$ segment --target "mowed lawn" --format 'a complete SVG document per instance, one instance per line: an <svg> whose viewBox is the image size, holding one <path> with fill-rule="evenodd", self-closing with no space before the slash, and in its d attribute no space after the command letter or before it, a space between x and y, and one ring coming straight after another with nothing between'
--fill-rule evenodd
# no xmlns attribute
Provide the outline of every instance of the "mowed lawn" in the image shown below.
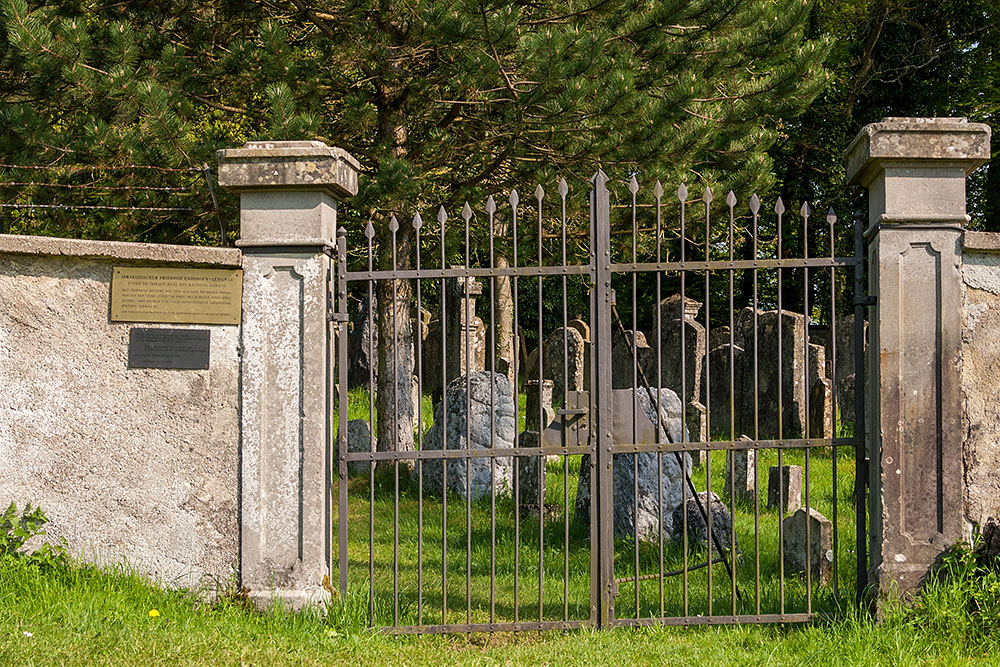
<svg viewBox="0 0 1000 667"><path fill-rule="evenodd" d="M804 625L558 631L464 636L391 637L361 628L362 611L336 601L325 618L315 613L259 613L245 609L237 597L209 605L188 592L161 590L120 569L101 571L89 566L36 567L21 557L0 558L0 665L228 664L291 665L362 664L421 665L425 664L672 665L848 665L996 664L998 632L969 615L968 600L957 585L945 586L917 611L893 610L881 625L849 608L831 621Z"/></svg>

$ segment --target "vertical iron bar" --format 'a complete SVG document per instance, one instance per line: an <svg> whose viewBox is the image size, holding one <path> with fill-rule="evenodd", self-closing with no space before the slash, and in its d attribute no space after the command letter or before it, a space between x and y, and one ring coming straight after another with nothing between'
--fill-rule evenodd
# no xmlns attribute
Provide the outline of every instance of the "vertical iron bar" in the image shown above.
<svg viewBox="0 0 1000 667"><path fill-rule="evenodd" d="M602 169L593 176L592 225L594 232L594 245L596 285L595 294L595 331L598 365L595 389L597 396L597 490L598 512L594 511L593 496L591 506L591 521L596 518L599 537L600 599L599 625L607 628L614 616L613 610L615 589L614 572L613 502L613 453L612 428L613 410L611 388L611 310L612 306L610 232L610 206L607 186L608 178Z"/></svg>
<svg viewBox="0 0 1000 667"><path fill-rule="evenodd" d="M563 456L564 508L564 546L563 591L563 621L568 620L569 566L569 457L564 451ZM563 377L564 383L564 407L568 407L566 399L569 390L568 345L568 310L567 277L565 272L562 277L562 294L564 345L563 353L564 367ZM565 178L560 178L558 189L561 200L561 262L563 267L567 267L567 226L566 199L568 192L568 186ZM561 426L561 444L564 449L567 445L566 418L564 414Z"/></svg>
<svg viewBox="0 0 1000 667"><path fill-rule="evenodd" d="M811 437L810 400L811 388L809 384L810 375L809 370L810 366L809 329L810 322L809 293L809 272L808 267L804 265L803 270L804 362L804 414L803 437L807 438ZM812 613L811 532L810 499L809 495L810 479L810 448L806 448L804 455L804 483L806 535L806 578L807 612ZM803 259L808 259L808 222L811 211L808 202L804 202L801 208L801 214L803 218Z"/></svg>
<svg viewBox="0 0 1000 667"><path fill-rule="evenodd" d="M337 339L338 355L337 361L339 390L338 401L338 530L339 590L341 600L346 600L347 593L348 537L348 480L346 456L347 452L348 385L347 374L347 348L346 327L339 330ZM347 296L346 265L346 229L340 226L337 237L337 263L336 267L338 304L342 312L346 312Z"/></svg>
<svg viewBox="0 0 1000 667"><path fill-rule="evenodd" d="M665 617L664 589L664 521L663 486L661 482L663 475L663 453L657 451L657 492L658 512L657 519L659 568L658 589L660 618ZM662 296L661 271L656 271L656 342L657 346L656 361L656 374L657 398L658 404L663 390L662 369ZM656 219L655 223L656 245L656 263L662 262L662 203L663 189L661 183L658 179L653 189L656 202ZM655 442L661 445L663 439L661 434L662 422L661 410L656 406ZM681 410L682 432L686 422L684 413L685 405L683 395L681 401ZM683 453L680 458L682 474L686 474Z"/></svg>
<svg viewBox="0 0 1000 667"><path fill-rule="evenodd" d="M368 393L370 433L376 433L375 410L375 382L374 377L375 369L374 362L376 351L374 339L378 320L377 307L373 305L374 293L374 280L368 280L368 305L369 316L372 320L369 327L369 382ZM369 593L368 607L369 626L374 626L374 514L375 461L371 460L369 464ZM373 246L374 228L370 220L366 227L368 258L368 268L370 272L373 267ZM369 448L374 452L377 448L377 443L373 437Z"/></svg>
<svg viewBox="0 0 1000 667"><path fill-rule="evenodd" d="M470 312L470 283L472 279L468 272L471 267L470 240L470 228L471 210L467 201L461 211L464 222L465 244L465 265L466 275L464 279L464 289L465 299L462 306L462 312L464 335L465 366L464 370L466 391L466 413L465 426L466 448L471 454L471 375L472 371L470 334L471 324L474 313ZM466 494L466 588L467 611L466 623L471 625L471 471L472 461L471 457L465 460Z"/></svg>
<svg viewBox="0 0 1000 667"><path fill-rule="evenodd" d="M840 408L838 398L839 389L837 379L837 331L836 322L837 318L836 297L836 267L830 266L830 326L831 372L833 387L832 405L831 409L833 420L833 438L838 437L838 425L840 421L838 412ZM836 446L831 446L832 474L832 547L834 556L832 566L833 591L836 598L839 594L839 544L837 483L838 461L838 452ZM834 225L837 218L832 206L827 213L829 248L831 261L835 258L835 246Z"/></svg>
<svg viewBox="0 0 1000 667"><path fill-rule="evenodd" d="M416 407L418 426L418 450L423 450L422 442L423 430L422 412L423 393L422 370L422 297L421 286L422 282L418 277L416 281L416 311L418 319L418 327L414 337L416 350L417 376L417 395L419 403ZM422 569L423 559L423 459L419 459L417 463L418 477L418 534L417 557L417 625L423 625ZM418 212L414 216L412 222L415 237L416 267L418 272L421 268L421 252L420 230L422 226L422 219Z"/></svg>
<svg viewBox="0 0 1000 667"><path fill-rule="evenodd" d="M855 317L855 422L854 445L855 449L856 535L856 601L859 606L863 604L864 592L867 585L867 562L866 493L868 481L865 477L867 470L865 455L865 390L866 386L865 371L865 313L864 308L865 284L865 268L864 213L859 211L854 215L855 283L854 313Z"/></svg>
<svg viewBox="0 0 1000 667"><path fill-rule="evenodd" d="M783 351L782 340L783 321L782 296L782 267L777 267L777 380L778 412L778 440L783 439L783 399L782 366ZM783 457L783 448L778 448L778 519L779 581L780 613L784 614L785 610L783 531L782 521L785 511ZM775 211L777 215L777 259L782 259L782 216L785 209L780 197L776 201Z"/></svg>
<svg viewBox="0 0 1000 667"><path fill-rule="evenodd" d="M516 623L519 619L519 577L520 555L520 498L519 479L520 457L515 455L513 472L514 480L514 588L513 595L514 617ZM520 342L517 323L519 315L518 306L518 278L516 270L518 266L517 210L519 199L516 190L512 190L509 199L511 208L512 230L512 251L514 272L512 282L512 296L515 327L514 326L515 361L519 360L519 346ZM519 405L518 382L518 363L515 363L514 382L514 447L516 452L519 447Z"/></svg>
<svg viewBox="0 0 1000 667"><path fill-rule="evenodd" d="M637 304L637 272L631 271L632 285L631 295L632 305L632 336L631 340L633 364L632 400L632 442L637 443L638 395ZM632 454L633 464L633 524L634 538L633 542L634 562L634 592L635 614L637 620L640 616L639 573L638 494L638 469L639 453ZM636 198L638 187L636 179L633 175L629 183L629 190L631 194L632 242L632 260L633 264L637 262L637 238L638 234ZM658 412L659 399L653 409Z"/></svg>
<svg viewBox="0 0 1000 667"><path fill-rule="evenodd" d="M735 356L734 349L735 333L734 310L734 269L729 269L729 292L728 309L730 336L729 359L729 397L730 441L736 441L735 412ZM733 572L731 578L731 596L732 614L736 615L737 611L736 606L737 599L736 588L736 562L735 557L736 551L735 500L736 496L735 487L735 464L736 450L731 450L729 457L730 468L729 472L730 482L730 556ZM736 199L734 192L730 191L727 196L726 201L728 207L729 225L728 249L730 263L734 258L734 210ZM745 486L741 490L741 495L746 491Z"/></svg>
<svg viewBox="0 0 1000 667"><path fill-rule="evenodd" d="M713 504L711 478L711 468L712 450L706 450L706 505L707 513L705 517L707 526L707 575L708 615L713 615L713 580L714 560L712 552L713 542L712 510ZM710 315L711 309L710 270L705 269L705 351L704 362L706 422L708 432L706 436L708 441L712 441L711 399L710 380L710 357L708 347L711 326ZM713 195L711 190L707 185L702 198L705 205L705 261L711 261L710 213L710 205L713 199Z"/></svg>
<svg viewBox="0 0 1000 667"><path fill-rule="evenodd" d="M490 480L491 486L490 515L490 623L495 622L496 543L496 457L490 457ZM496 298L495 276L490 276L490 331L492 332L490 350L490 403L491 409L490 432L490 449L496 448L496 413L494 399L495 376L496 370L496 318L495 314ZM491 270L495 268L495 217L496 204L492 195L487 198L485 207L488 215L489 239L489 266ZM515 402L518 395L515 388L514 395Z"/></svg>
<svg viewBox="0 0 1000 667"><path fill-rule="evenodd" d="M538 621L542 622L543 610L544 513L545 487L544 480L546 459L545 455L540 455L538 459L537 480L538 509L539 513L538 594ZM538 367L539 375L539 398L542 395L545 375L543 370L545 349L543 333L543 277L539 275L537 280L538 296L538 317L539 339ZM543 187L539 184L534 192L537 202L537 240L538 266L543 267L543 221L542 204L544 193ZM538 403L539 411L539 445L541 445L541 433L545 426L544 421L544 408L543 403L540 399Z"/></svg>
<svg viewBox="0 0 1000 667"><path fill-rule="evenodd" d="M686 201L688 193L686 185L682 182L677 191L677 196L680 203L680 300L679 304L680 312L681 392L682 414L687 406L686 345L686 314L685 310L686 272ZM682 528L683 588L682 592L684 615L688 617L689 613L688 520L688 504L687 485L682 483ZM682 418L684 425L682 429L682 439L685 443L689 440L686 425L686 420ZM682 458L682 469L688 465L687 459ZM689 470L682 470L682 475L689 476Z"/></svg>
<svg viewBox="0 0 1000 667"><path fill-rule="evenodd" d="M754 525L755 547L755 610L758 616L761 612L760 536L760 512L759 457L760 451L757 445L760 438L759 425L759 403L758 399L759 385L758 297L758 270L755 265L753 272L753 378L754 451ZM758 233L760 200L755 192L750 199L750 207L752 214L752 252L755 263L759 259L758 246Z"/></svg>
<svg viewBox="0 0 1000 667"><path fill-rule="evenodd" d="M393 407L394 413L391 420L394 446L394 451L399 452L399 366L398 343L398 305L397 282L395 276L392 281L393 360L392 372L393 394ZM393 551L393 626L399 626L399 459L395 458L394 462L394 521L393 532L394 536ZM390 219L390 230L392 234L392 269L394 273L398 270L397 255L397 241L398 221L393 215Z"/></svg>
<svg viewBox="0 0 1000 667"><path fill-rule="evenodd" d="M448 411L447 400L447 351L446 342L447 320L447 280L442 277L440 294L441 310L440 318L442 391L441 403L442 413L442 450L448 450L447 435L447 415ZM447 481L448 459L442 458L442 572L442 623L447 624L447 508L448 485ZM446 226L447 214L443 206L440 206L437 217L440 224L440 240L441 268L446 269Z"/></svg>

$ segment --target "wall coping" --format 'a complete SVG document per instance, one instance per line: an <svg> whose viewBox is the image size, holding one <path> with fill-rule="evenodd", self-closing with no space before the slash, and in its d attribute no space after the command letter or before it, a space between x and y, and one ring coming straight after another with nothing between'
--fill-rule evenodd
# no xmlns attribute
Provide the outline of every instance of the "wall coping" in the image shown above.
<svg viewBox="0 0 1000 667"><path fill-rule="evenodd" d="M0 234L0 254L52 256L57 257L72 257L160 263L209 265L238 268L242 266L242 253L239 249L180 245L87 240L21 235Z"/></svg>
<svg viewBox="0 0 1000 667"><path fill-rule="evenodd" d="M963 244L963 249L967 251L994 252L1000 253L1000 232L986 232L966 231L964 235Z"/></svg>

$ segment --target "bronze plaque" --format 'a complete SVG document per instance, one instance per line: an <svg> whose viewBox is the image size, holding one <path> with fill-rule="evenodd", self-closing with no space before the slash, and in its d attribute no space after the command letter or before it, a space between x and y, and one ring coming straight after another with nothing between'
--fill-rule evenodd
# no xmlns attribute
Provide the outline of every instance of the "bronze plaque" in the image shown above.
<svg viewBox="0 0 1000 667"><path fill-rule="evenodd" d="M111 289L111 320L121 322L140 322L238 325L241 320L242 270L134 267L114 267Z"/></svg>

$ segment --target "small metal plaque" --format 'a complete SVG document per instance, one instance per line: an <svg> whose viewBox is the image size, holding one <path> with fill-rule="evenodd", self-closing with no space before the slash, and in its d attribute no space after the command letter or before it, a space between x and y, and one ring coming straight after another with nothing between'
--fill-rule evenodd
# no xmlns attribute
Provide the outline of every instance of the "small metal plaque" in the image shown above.
<svg viewBox="0 0 1000 667"><path fill-rule="evenodd" d="M191 369L208 369L210 360L210 330L204 329L142 328L132 328L129 333L128 366L132 368Z"/></svg>
<svg viewBox="0 0 1000 667"><path fill-rule="evenodd" d="M241 319L242 291L242 270L135 267L114 267L111 288L111 320L122 322L190 323L239 325Z"/></svg>

